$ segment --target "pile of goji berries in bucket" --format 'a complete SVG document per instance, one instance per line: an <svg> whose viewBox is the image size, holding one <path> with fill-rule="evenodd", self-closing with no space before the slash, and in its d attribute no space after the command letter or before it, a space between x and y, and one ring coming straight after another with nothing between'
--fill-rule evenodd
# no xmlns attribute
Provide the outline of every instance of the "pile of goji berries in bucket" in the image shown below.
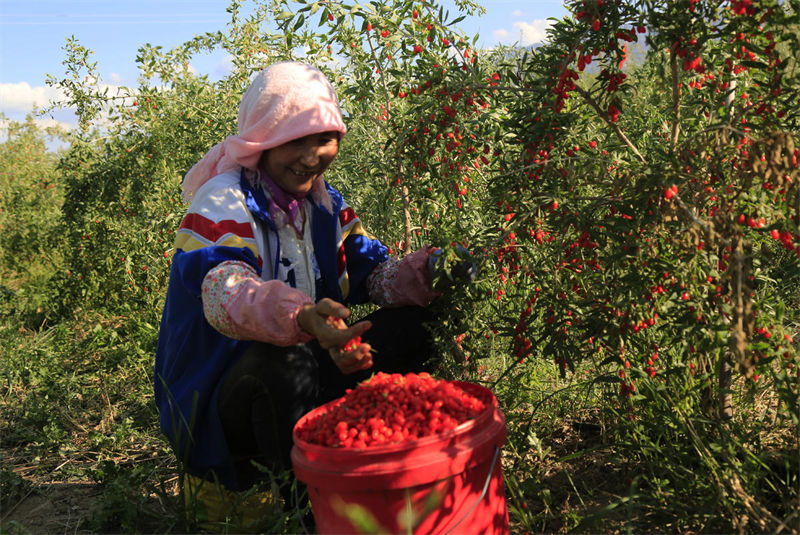
<svg viewBox="0 0 800 535"><path fill-rule="evenodd" d="M356 519L368 514L372 531L434 535L461 533L508 533L508 524L500 452L506 437L505 419L492 392L477 384L435 379L428 374L389 374L380 372L363 382L340 398L315 409L301 418L295 426L292 459L295 476L307 485L318 534L360 533L368 528Z"/></svg>
<svg viewBox="0 0 800 535"><path fill-rule="evenodd" d="M297 429L297 436L310 443L331 447L364 448L382 444L412 440L441 433L455 428L459 425L474 418L486 409L486 404L475 396L465 391L452 382L436 379L426 373L400 375L380 372L348 392L328 407L328 411L306 421L304 426Z"/></svg>

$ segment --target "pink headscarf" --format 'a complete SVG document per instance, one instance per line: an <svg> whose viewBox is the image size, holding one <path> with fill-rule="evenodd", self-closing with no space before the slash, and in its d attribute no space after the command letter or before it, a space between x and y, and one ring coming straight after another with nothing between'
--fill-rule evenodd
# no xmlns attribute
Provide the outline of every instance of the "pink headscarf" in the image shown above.
<svg viewBox="0 0 800 535"><path fill-rule="evenodd" d="M243 167L255 171L262 152L294 139L326 131L339 131L343 137L346 129L333 87L321 71L310 65L298 62L278 62L259 72L243 96L239 107L238 122L239 134L230 136L210 149L185 175L182 186L184 199L188 202L200 187L213 177Z"/></svg>

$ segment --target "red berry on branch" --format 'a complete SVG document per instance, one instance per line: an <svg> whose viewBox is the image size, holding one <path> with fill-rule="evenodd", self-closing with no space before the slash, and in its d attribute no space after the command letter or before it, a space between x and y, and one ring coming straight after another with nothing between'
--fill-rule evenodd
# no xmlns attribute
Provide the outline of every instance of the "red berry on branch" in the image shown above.
<svg viewBox="0 0 800 535"><path fill-rule="evenodd" d="M620 110L613 104L612 104L608 106L608 110L607 111L609 116L609 120L612 122L617 122L618 118L620 114Z"/></svg>

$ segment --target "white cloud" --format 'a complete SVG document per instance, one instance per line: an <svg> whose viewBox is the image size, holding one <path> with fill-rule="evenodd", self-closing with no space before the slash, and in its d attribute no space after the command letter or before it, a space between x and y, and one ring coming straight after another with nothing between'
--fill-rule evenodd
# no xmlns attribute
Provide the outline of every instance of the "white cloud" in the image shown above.
<svg viewBox="0 0 800 535"><path fill-rule="evenodd" d="M222 61L217 64L214 69L214 74L222 78L223 78L229 75L233 72L233 59L234 59L232 55L227 55Z"/></svg>
<svg viewBox="0 0 800 535"><path fill-rule="evenodd" d="M18 83L0 83L0 110L9 120L24 121L26 116L34 112L49 108L52 103L66 103L66 96L64 92L57 88L46 86L31 86L26 82ZM35 116L34 121L42 128L54 126L67 130L74 128L78 121L75 115L76 109L65 104L61 107L56 107L47 114ZM115 105L132 106L135 97L118 85L101 83L93 89L111 99ZM103 127L107 120L107 111L103 110L94 122L95 126ZM5 125L0 125L0 129L5 130ZM92 83L91 79L86 83Z"/></svg>
<svg viewBox="0 0 800 535"><path fill-rule="evenodd" d="M503 29L498 29L493 32L493 36L495 40L500 41L504 41L508 39L510 34L507 30Z"/></svg>
<svg viewBox="0 0 800 535"><path fill-rule="evenodd" d="M515 10L512 12L512 16L517 17L523 17L524 15L524 13L520 10Z"/></svg>
<svg viewBox="0 0 800 535"><path fill-rule="evenodd" d="M44 86L31 87L27 82L21 82L17 83L0 83L0 111L7 112L29 113L34 107L41 108L48 106L51 101L56 101L63 98L63 94L56 88Z"/></svg>
<svg viewBox="0 0 800 535"><path fill-rule="evenodd" d="M116 73L111 73L109 77L109 79L111 83L116 85L120 85L122 81L122 77L120 74Z"/></svg>
<svg viewBox="0 0 800 535"><path fill-rule="evenodd" d="M493 31L493 36L496 41L508 43L513 42L520 46L528 46L543 42L547 36L546 30L552 25L552 21L541 19L537 19L530 22L520 21L513 23L513 30L502 28ZM515 11L514 15L521 15L521 12Z"/></svg>
<svg viewBox="0 0 800 535"><path fill-rule="evenodd" d="M67 131L73 128L76 125L62 121L57 120L53 118L38 118L33 121L42 129L50 127L55 127L63 131Z"/></svg>
<svg viewBox="0 0 800 535"><path fill-rule="evenodd" d="M552 24L552 22L547 20L538 19L531 22L532 23L522 22L516 22L512 25L519 31L519 44L523 46L527 46L544 41L546 37L546 31Z"/></svg>
<svg viewBox="0 0 800 535"><path fill-rule="evenodd" d="M17 83L0 83L0 111L7 114L11 113L24 114L31 112L34 108L41 109L47 108L51 103L66 102L66 96L64 92L56 87L44 86L32 86L26 82ZM129 96L122 91L120 85L106 84L99 84L98 91L106 90L109 97ZM126 97L124 102L129 105ZM93 80L89 80L90 85Z"/></svg>

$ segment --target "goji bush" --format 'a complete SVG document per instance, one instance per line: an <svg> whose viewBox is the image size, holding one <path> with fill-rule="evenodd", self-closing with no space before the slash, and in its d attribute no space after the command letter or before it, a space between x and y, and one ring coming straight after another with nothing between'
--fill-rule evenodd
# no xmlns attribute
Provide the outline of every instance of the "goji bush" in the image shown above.
<svg viewBox="0 0 800 535"><path fill-rule="evenodd" d="M359 80L344 93L358 96L347 104L354 126L365 118L382 151L353 153L374 165L338 168L347 184L360 175L381 178L386 188L363 198L389 215L387 234L406 228L397 249L409 250L409 240L468 246L483 269L477 284L454 291L439 303L449 312L442 339L458 347L472 364L499 347L512 358L493 385L507 393L509 405L517 405L540 358L553 362L564 378L580 370L601 393L619 428L618 442L632 445L633 456L648 455L642 439L668 433L672 442L694 429L690 450L675 449L676 467L696 449L721 448L744 456L749 438L770 429L750 424L733 409L748 410L759 392L775 392L776 419L798 429L797 317L795 313L800 253L797 124L798 71L796 61L798 6L791 2L637 2L584 0L566 3L573 16L555 22L545 43L534 49L478 51L452 32L441 14L422 1L401 3L391 12L343 3L302 2L283 28L305 23L305 15L319 9L318 39L348 58L341 81ZM737 462L709 465L729 513L749 502L760 477ZM680 476L679 471L648 464L647 485ZM778 525L761 511L750 511L764 522ZM663 427L680 406L676 425ZM716 424L696 426L695 419L708 419ZM630 57L639 52L635 69Z"/></svg>
<svg viewBox="0 0 800 535"><path fill-rule="evenodd" d="M784 272L798 267L796 110L790 105L799 90L793 53L797 12L784 3L688 2L569 2L574 17L556 22L546 43L534 50L478 51L452 29L442 14L427 3L400 2L394 8L305 1L285 4L282 27L287 31L308 25L308 16L319 13L318 34L302 34L302 45L347 59L337 72L355 136L383 149L345 154L335 176L364 200L365 210L385 209L385 220L366 213L401 251L424 242L468 245L486 269L478 293L472 288L447 305L484 311L472 330L507 334L519 361L532 354L546 353L565 373L586 359L618 366L623 400L636 391L635 375L653 379L659 370L696 369L719 372L719 414L726 415L727 368L734 366L749 379L759 378L779 356L788 366L795 359L791 317L772 316L773 304L759 306L758 281L770 279L762 261L777 258ZM646 54L641 67L623 70L631 45ZM786 406L793 406L792 388L785 383ZM360 187L363 181L383 183L387 188ZM780 298L793 299L786 283Z"/></svg>
<svg viewBox="0 0 800 535"><path fill-rule="evenodd" d="M5 309L14 295L13 306L18 308L24 318L32 323L40 324L45 316L43 309L47 306L44 291L53 265L60 265L63 252L58 246L56 230L64 193L54 169L57 159L55 154L47 150L46 141L61 138L61 133L55 128L39 129L30 115L24 122L11 121L0 116L5 122L5 139L0 145L0 301Z"/></svg>
<svg viewBox="0 0 800 535"><path fill-rule="evenodd" d="M555 24L548 44L523 59L518 99L506 125L518 139L517 161L525 172L505 175L494 182L516 242L499 262L522 276L513 293L521 308L514 335L517 354L522 359L540 346L563 370L574 370L578 359L618 366L620 399L636 397L636 380L659 380L658 373L716 376L717 388L705 388L706 409L722 418L730 417L731 366L752 382L770 374L788 412L783 413L797 424L796 329L796 317L782 313L785 305L796 302L795 284L800 255L797 128L798 73L791 51L796 43L797 10L783 3L671 2L660 3L585 1L571 3L575 17ZM623 71L629 43L646 43L646 64L630 74ZM547 258L533 269L530 258ZM781 275L773 286L775 263ZM537 317L549 327L543 335Z"/></svg>

